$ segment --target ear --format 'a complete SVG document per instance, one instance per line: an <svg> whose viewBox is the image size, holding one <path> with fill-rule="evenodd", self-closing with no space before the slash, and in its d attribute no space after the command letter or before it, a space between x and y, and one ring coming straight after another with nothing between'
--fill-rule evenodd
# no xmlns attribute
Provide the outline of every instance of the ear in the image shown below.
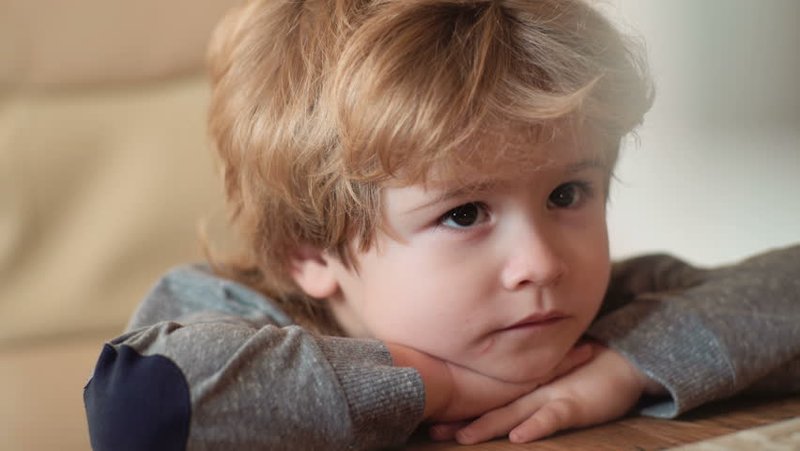
<svg viewBox="0 0 800 451"><path fill-rule="evenodd" d="M329 263L327 258L322 251L313 247L304 245L297 249L290 261L290 275L301 289L309 296L318 299L323 299L331 297L339 291L339 285L333 269Z"/></svg>

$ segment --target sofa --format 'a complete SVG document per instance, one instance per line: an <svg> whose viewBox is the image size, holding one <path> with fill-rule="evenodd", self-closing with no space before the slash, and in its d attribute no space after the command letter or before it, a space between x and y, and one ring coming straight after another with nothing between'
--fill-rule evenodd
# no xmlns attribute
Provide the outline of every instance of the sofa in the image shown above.
<svg viewBox="0 0 800 451"><path fill-rule="evenodd" d="M186 0L129 2L101 0L62 2L39 0L0 0L0 444L8 450L84 450L90 448L81 393L104 341L120 333L135 306L158 277L171 266L203 258L200 233L212 236L224 227L225 215L214 159L207 138L205 121L209 90L204 69L204 52L213 25L234 0Z"/></svg>

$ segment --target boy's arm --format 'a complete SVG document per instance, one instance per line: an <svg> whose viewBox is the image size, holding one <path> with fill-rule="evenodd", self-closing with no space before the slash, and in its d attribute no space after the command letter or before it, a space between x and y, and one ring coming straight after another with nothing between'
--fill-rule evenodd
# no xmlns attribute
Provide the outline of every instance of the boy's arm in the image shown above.
<svg viewBox="0 0 800 451"><path fill-rule="evenodd" d="M388 349L378 341L316 336L299 327L286 324L287 318L255 293L194 268L182 268L168 275L148 297L131 323L133 330L105 345L93 376L83 392L93 449L114 449L355 449L380 447L404 442L421 420L425 401L423 384L416 370L394 366Z"/></svg>
<svg viewBox="0 0 800 451"><path fill-rule="evenodd" d="M731 396L749 388L788 393L800 390L800 259L800 245L765 253L736 264L711 270L696 269L674 262L664 265L656 259L638 268L644 276L630 278L637 266L628 264L629 280L664 280L651 291L646 290L635 293L627 304L598 319L588 331L588 335L624 356L642 373L665 388L669 396L654 399L641 407L640 414L670 418L704 403ZM631 291L623 286L612 287L609 293Z"/></svg>

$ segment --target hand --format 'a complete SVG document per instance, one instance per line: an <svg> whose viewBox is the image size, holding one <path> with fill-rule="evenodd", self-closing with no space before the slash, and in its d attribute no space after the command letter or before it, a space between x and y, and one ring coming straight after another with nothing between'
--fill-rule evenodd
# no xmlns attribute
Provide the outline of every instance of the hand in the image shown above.
<svg viewBox="0 0 800 451"><path fill-rule="evenodd" d="M424 419L428 421L441 422L450 422L472 418L507 404L543 384L571 371L576 367L588 361L592 356L592 346L587 344L575 346L565 357L554 370L544 377L522 383L513 383L499 380L482 374L470 369L431 356L401 345L387 344L396 366L404 366L416 368L423 380L426 395Z"/></svg>
<svg viewBox="0 0 800 451"><path fill-rule="evenodd" d="M474 444L507 434L511 442L524 443L545 437L563 429L585 426L606 422L622 416L632 408L646 389L654 392L653 383L618 353L595 343L594 357L591 361L568 374L532 391L508 404L484 414L466 426L462 423L436 425L431 428L431 436L437 440L448 440L454 438L461 444Z"/></svg>

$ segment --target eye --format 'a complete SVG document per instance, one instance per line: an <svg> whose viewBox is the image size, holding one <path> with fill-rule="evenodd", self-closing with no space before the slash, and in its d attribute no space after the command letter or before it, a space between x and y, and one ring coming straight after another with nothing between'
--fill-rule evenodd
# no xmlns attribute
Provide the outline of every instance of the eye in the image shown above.
<svg viewBox="0 0 800 451"><path fill-rule="evenodd" d="M558 209L563 209L572 208L580 204L591 192L591 188L587 183L581 182L569 182L558 186L548 197L548 207Z"/></svg>
<svg viewBox="0 0 800 451"><path fill-rule="evenodd" d="M485 205L475 202L471 202L459 206L448 211L439 220L439 224L456 229L461 229L468 228L481 223L485 222L488 218Z"/></svg>

